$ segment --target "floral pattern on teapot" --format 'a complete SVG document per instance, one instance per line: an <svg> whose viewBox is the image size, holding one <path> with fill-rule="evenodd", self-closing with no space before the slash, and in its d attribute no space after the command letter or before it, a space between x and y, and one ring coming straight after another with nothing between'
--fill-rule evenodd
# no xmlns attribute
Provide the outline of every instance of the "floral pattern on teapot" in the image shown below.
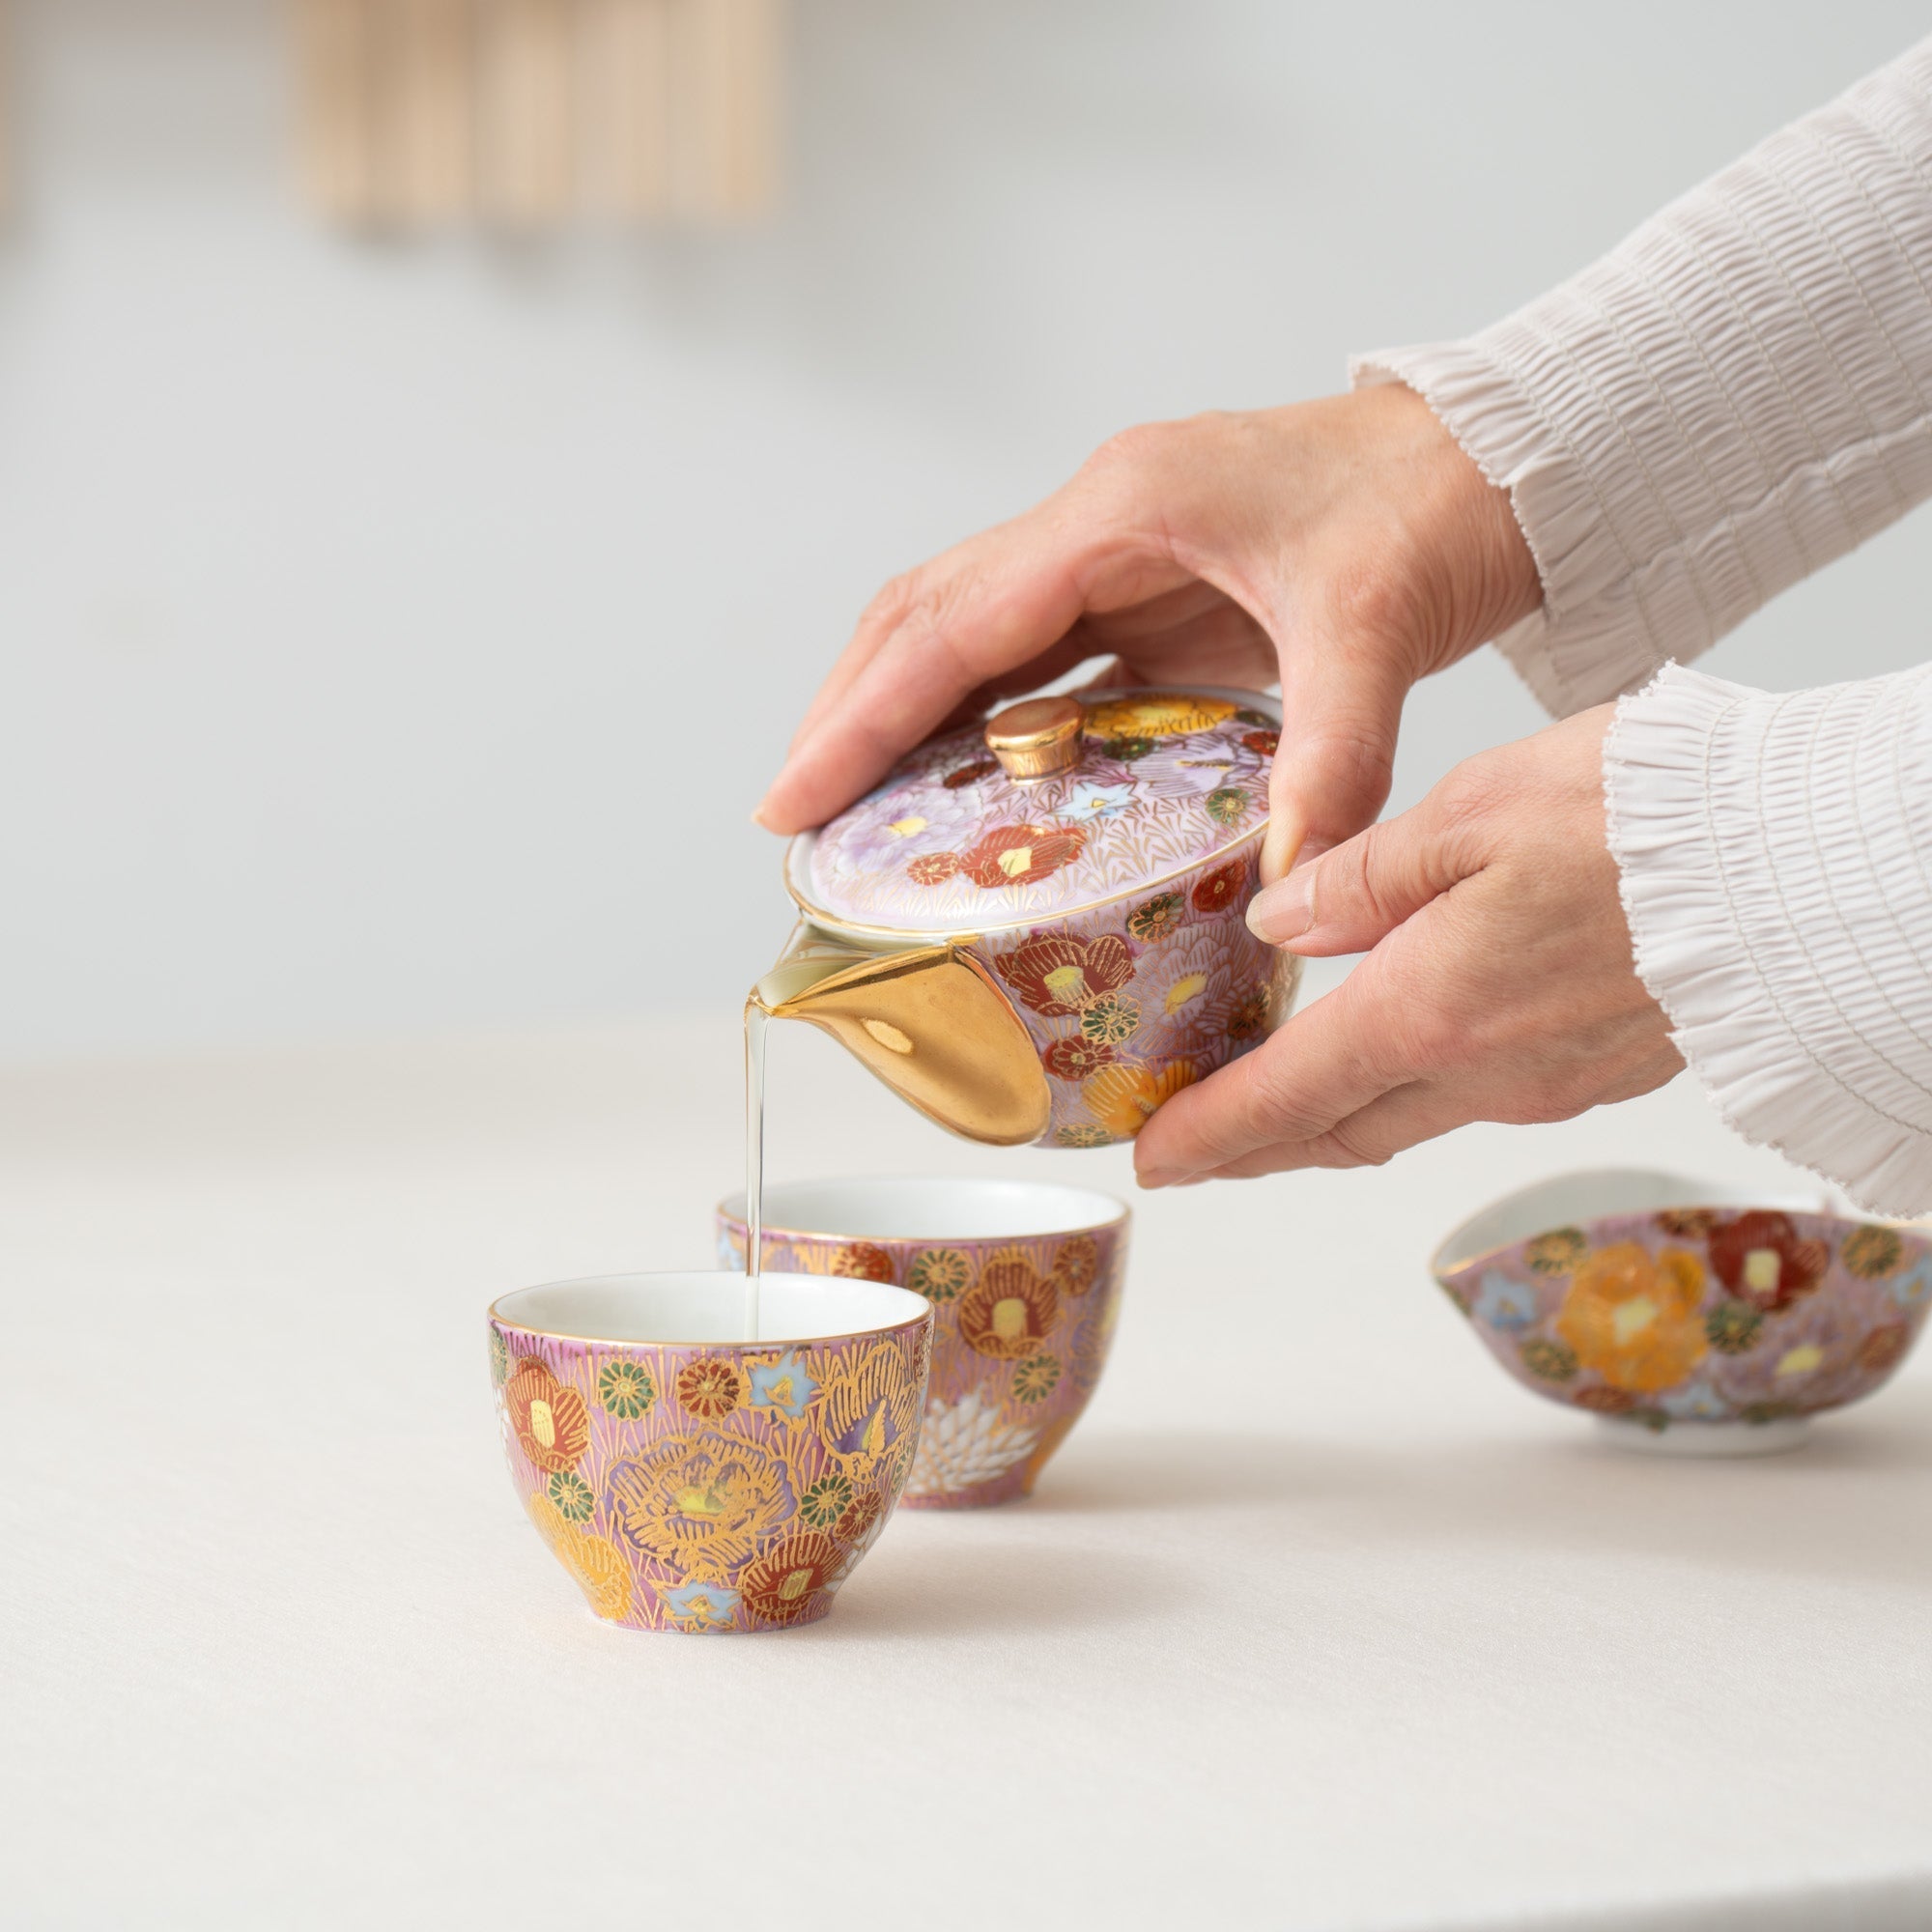
<svg viewBox="0 0 1932 1932"><path fill-rule="evenodd" d="M1014 780L988 752L978 724L939 737L908 755L881 785L817 835L810 859L810 912L829 919L914 933L990 927L1065 916L1215 860L1264 824L1278 728L1269 715L1220 696L1154 692L1119 694L1089 705L1079 764L1049 779Z"/></svg>
<svg viewBox="0 0 1932 1932"><path fill-rule="evenodd" d="M1049 1080L1053 1111L1044 1140L1050 1145L1089 1149L1132 1139L1164 1100L1261 1043L1292 1007L1302 963L1255 938L1242 914L1254 888L1260 847L1253 842L1245 853L1193 869L1143 895L1026 931L990 937L971 949L995 975L1032 1037Z"/></svg>

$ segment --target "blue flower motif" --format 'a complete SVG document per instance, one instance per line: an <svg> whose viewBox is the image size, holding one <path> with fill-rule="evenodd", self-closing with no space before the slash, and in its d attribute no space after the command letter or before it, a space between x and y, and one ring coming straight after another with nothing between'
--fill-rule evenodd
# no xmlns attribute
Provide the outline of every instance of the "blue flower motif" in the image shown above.
<svg viewBox="0 0 1932 1932"><path fill-rule="evenodd" d="M740 1592L715 1583L691 1580L677 1587L656 1582L654 1586L667 1608L682 1629L700 1632L729 1630L740 1601Z"/></svg>
<svg viewBox="0 0 1932 1932"><path fill-rule="evenodd" d="M795 1420L801 1418L818 1386L799 1362L796 1350L789 1350L776 1363L766 1366L753 1366L750 1372L752 1384L751 1406L774 1407Z"/></svg>
<svg viewBox="0 0 1932 1932"><path fill-rule="evenodd" d="M1659 1398L1657 1406L1675 1421L1719 1421L1729 1419L1733 1412L1730 1405L1706 1382L1700 1379L1689 1383Z"/></svg>
<svg viewBox="0 0 1932 1932"><path fill-rule="evenodd" d="M1528 1285L1513 1280L1497 1271L1492 1269L1483 1276L1471 1309L1474 1319L1495 1328L1517 1330L1529 1326L1537 1318L1539 1309L1536 1291Z"/></svg>
<svg viewBox="0 0 1932 1932"><path fill-rule="evenodd" d="M1928 1256L1908 1273L1896 1277L1887 1284L1889 1293L1903 1307L1909 1310L1918 1308L1932 1300L1932 1256Z"/></svg>
<svg viewBox="0 0 1932 1932"><path fill-rule="evenodd" d="M1075 784L1064 803L1054 810L1053 816L1065 821L1084 824L1103 818L1122 810L1133 801L1137 788L1129 784L1102 785L1087 780Z"/></svg>

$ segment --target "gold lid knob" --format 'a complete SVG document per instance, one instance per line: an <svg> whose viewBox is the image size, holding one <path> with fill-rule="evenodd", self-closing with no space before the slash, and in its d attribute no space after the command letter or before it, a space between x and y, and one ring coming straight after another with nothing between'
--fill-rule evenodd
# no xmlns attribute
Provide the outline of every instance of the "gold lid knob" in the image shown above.
<svg viewBox="0 0 1932 1932"><path fill-rule="evenodd" d="M1084 708L1076 699L1063 696L1025 700L998 712L986 724L983 739L1009 778L1022 781L1046 778L1073 767L1080 760Z"/></svg>

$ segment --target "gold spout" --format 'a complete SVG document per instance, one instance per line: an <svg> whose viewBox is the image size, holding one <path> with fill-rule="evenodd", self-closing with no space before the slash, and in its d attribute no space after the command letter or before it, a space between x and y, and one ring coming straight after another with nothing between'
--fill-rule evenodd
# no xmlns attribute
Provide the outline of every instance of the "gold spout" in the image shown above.
<svg viewBox="0 0 1932 1932"><path fill-rule="evenodd" d="M1037 1049L1007 997L978 960L962 948L949 944L887 953L868 952L839 943L800 924L780 962L753 988L753 1000L773 1017L804 1019L838 1039L878 1078L936 1123L968 1139L1003 1147L1037 1141L1047 1127L1052 1100Z"/></svg>

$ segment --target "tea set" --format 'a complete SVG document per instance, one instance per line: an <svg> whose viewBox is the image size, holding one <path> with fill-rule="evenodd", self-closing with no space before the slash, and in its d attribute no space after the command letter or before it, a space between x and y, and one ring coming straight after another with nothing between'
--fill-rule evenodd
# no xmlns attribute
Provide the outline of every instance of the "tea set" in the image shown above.
<svg viewBox="0 0 1932 1932"><path fill-rule="evenodd" d="M1130 1210L1109 1195L1059 1182L954 1178L827 1180L764 1186L754 1162L748 1189L716 1208L719 1273L609 1275L503 1294L488 1313L492 1373L509 1472L527 1515L600 1618L631 1628L708 1634L793 1629L819 1620L897 1507L968 1510L1024 1497L1079 1419L1102 1375L1123 1291ZM837 819L791 841L783 872L799 920L777 963L752 989L747 1023L797 1018L829 1033L899 1097L951 1132L983 1144L1085 1149L1130 1140L1165 1099L1264 1040L1293 1009L1300 967L1248 929L1281 713L1272 697L1193 686L1035 698L926 742ZM1669 1174L1612 1171L1566 1176L1518 1192L1463 1221L1434 1256L1434 1277L1507 1373L1539 1395L1584 1412L1616 1445L1658 1454L1738 1455L1794 1446L1815 1414L1867 1396L1897 1369L1932 1306L1932 1241L1917 1229L1834 1213L1822 1199L1778 1203Z"/></svg>

